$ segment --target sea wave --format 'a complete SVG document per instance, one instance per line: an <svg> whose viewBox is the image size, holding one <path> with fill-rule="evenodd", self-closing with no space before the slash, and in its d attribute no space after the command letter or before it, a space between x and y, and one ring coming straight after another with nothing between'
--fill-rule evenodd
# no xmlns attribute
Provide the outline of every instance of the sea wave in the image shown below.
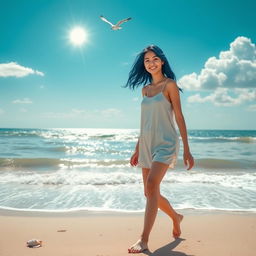
<svg viewBox="0 0 256 256"><path fill-rule="evenodd" d="M90 140L108 140L121 141L130 140L132 141L138 139L138 130L136 129L78 129L0 129L0 137L36 137L44 139L51 139L53 140L60 139L64 141Z"/></svg>
<svg viewBox="0 0 256 256"><path fill-rule="evenodd" d="M35 131L21 130L0 130L0 137L40 137L41 135L38 131L34 130Z"/></svg>
<svg viewBox="0 0 256 256"><path fill-rule="evenodd" d="M235 159L237 160L221 159L209 158L205 158L203 159L195 159L195 167L198 168L218 170L220 169L224 170L233 169L231 170L250 169L256 169L256 161L247 160Z"/></svg>
<svg viewBox="0 0 256 256"><path fill-rule="evenodd" d="M110 168L129 167L129 158L125 159L111 159L81 158L19 158L0 158L0 170L4 170L11 169L15 170L20 169L22 170L27 168L30 169L45 168L54 167L62 169L62 168L99 167L105 168L106 167ZM249 169L256 169L256 161L242 160L231 160L223 159L206 158L202 159L195 159L195 168L200 169L228 170ZM184 165L180 159L177 166L178 169L184 169ZM64 147L63 150L67 150Z"/></svg>
<svg viewBox="0 0 256 256"><path fill-rule="evenodd" d="M81 154L85 157L89 155L106 154L104 155L116 154L121 155L119 154L127 153L131 154L131 150L118 147L119 146L108 147L101 145L97 145L94 143L87 143L86 145L68 146L57 146L44 148L45 151L52 152L63 152L72 155L77 154Z"/></svg>
<svg viewBox="0 0 256 256"><path fill-rule="evenodd" d="M0 184L14 184L37 185L63 186L69 185L74 186L78 185L85 186L111 186L132 185L141 184L142 182L141 173L134 170L130 172L125 169L120 168L116 170L110 169L106 171L92 170L83 171L73 170L61 170L49 172L31 172L33 171L4 172L0 173ZM243 173L245 172L231 174L229 173L203 173L198 171L184 172L177 171L174 173L168 173L161 184L181 184L186 185L193 184L204 185L210 185L243 189L249 189L256 192L256 173Z"/></svg>
<svg viewBox="0 0 256 256"><path fill-rule="evenodd" d="M189 139L194 142L199 142L203 143L208 142L214 143L215 142L224 142L222 143L229 142L233 142L250 143L256 143L256 137L222 137L224 136L216 137L202 137L190 136Z"/></svg>
<svg viewBox="0 0 256 256"><path fill-rule="evenodd" d="M120 171L116 172L108 173L100 173L72 171L56 171L58 172L46 173L10 173L2 174L0 183L16 183L30 185L92 185L94 186L111 185L115 186L120 185L125 185L130 184L141 183L141 175L133 173L124 173Z"/></svg>
<svg viewBox="0 0 256 256"><path fill-rule="evenodd" d="M0 170L3 169L21 169L41 168L58 167L62 168L89 167L116 167L129 166L129 161L128 159L124 160L106 159L107 160L89 159L72 159L42 158L0 158Z"/></svg>

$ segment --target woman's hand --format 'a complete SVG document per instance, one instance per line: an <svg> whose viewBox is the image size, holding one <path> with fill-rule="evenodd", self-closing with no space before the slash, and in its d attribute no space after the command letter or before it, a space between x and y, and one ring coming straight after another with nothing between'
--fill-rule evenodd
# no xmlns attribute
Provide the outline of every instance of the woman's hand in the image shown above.
<svg viewBox="0 0 256 256"><path fill-rule="evenodd" d="M186 169L189 170L194 166L194 161L193 157L190 152L191 151L185 151L183 155L183 158L185 166L189 167Z"/></svg>
<svg viewBox="0 0 256 256"><path fill-rule="evenodd" d="M130 162L131 166L136 166L138 163L138 158L139 154L138 151L135 151L131 157Z"/></svg>

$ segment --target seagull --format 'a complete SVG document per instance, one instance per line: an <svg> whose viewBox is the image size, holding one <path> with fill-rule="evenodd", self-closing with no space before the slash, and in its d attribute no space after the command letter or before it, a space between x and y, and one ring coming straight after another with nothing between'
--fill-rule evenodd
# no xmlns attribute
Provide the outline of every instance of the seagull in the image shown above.
<svg viewBox="0 0 256 256"><path fill-rule="evenodd" d="M130 17L126 19L121 20L115 25L113 24L104 17L101 15L100 18L101 20L111 25L111 29L114 30L119 30L123 28L120 26L121 24L130 20L132 19Z"/></svg>

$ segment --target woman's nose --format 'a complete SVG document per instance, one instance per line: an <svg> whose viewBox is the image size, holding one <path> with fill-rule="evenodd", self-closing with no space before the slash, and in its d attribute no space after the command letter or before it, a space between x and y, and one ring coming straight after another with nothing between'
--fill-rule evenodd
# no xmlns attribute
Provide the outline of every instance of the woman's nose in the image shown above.
<svg viewBox="0 0 256 256"><path fill-rule="evenodd" d="M150 61L149 62L150 67L151 66L155 64L154 60Z"/></svg>

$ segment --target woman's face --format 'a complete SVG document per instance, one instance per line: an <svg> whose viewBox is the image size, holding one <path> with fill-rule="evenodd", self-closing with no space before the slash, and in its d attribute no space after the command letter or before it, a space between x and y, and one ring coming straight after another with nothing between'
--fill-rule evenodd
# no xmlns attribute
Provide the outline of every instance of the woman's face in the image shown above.
<svg viewBox="0 0 256 256"><path fill-rule="evenodd" d="M149 51L145 53L144 58L144 65L146 70L152 75L162 71L162 66L164 63L160 58L156 56L156 55L153 51Z"/></svg>

